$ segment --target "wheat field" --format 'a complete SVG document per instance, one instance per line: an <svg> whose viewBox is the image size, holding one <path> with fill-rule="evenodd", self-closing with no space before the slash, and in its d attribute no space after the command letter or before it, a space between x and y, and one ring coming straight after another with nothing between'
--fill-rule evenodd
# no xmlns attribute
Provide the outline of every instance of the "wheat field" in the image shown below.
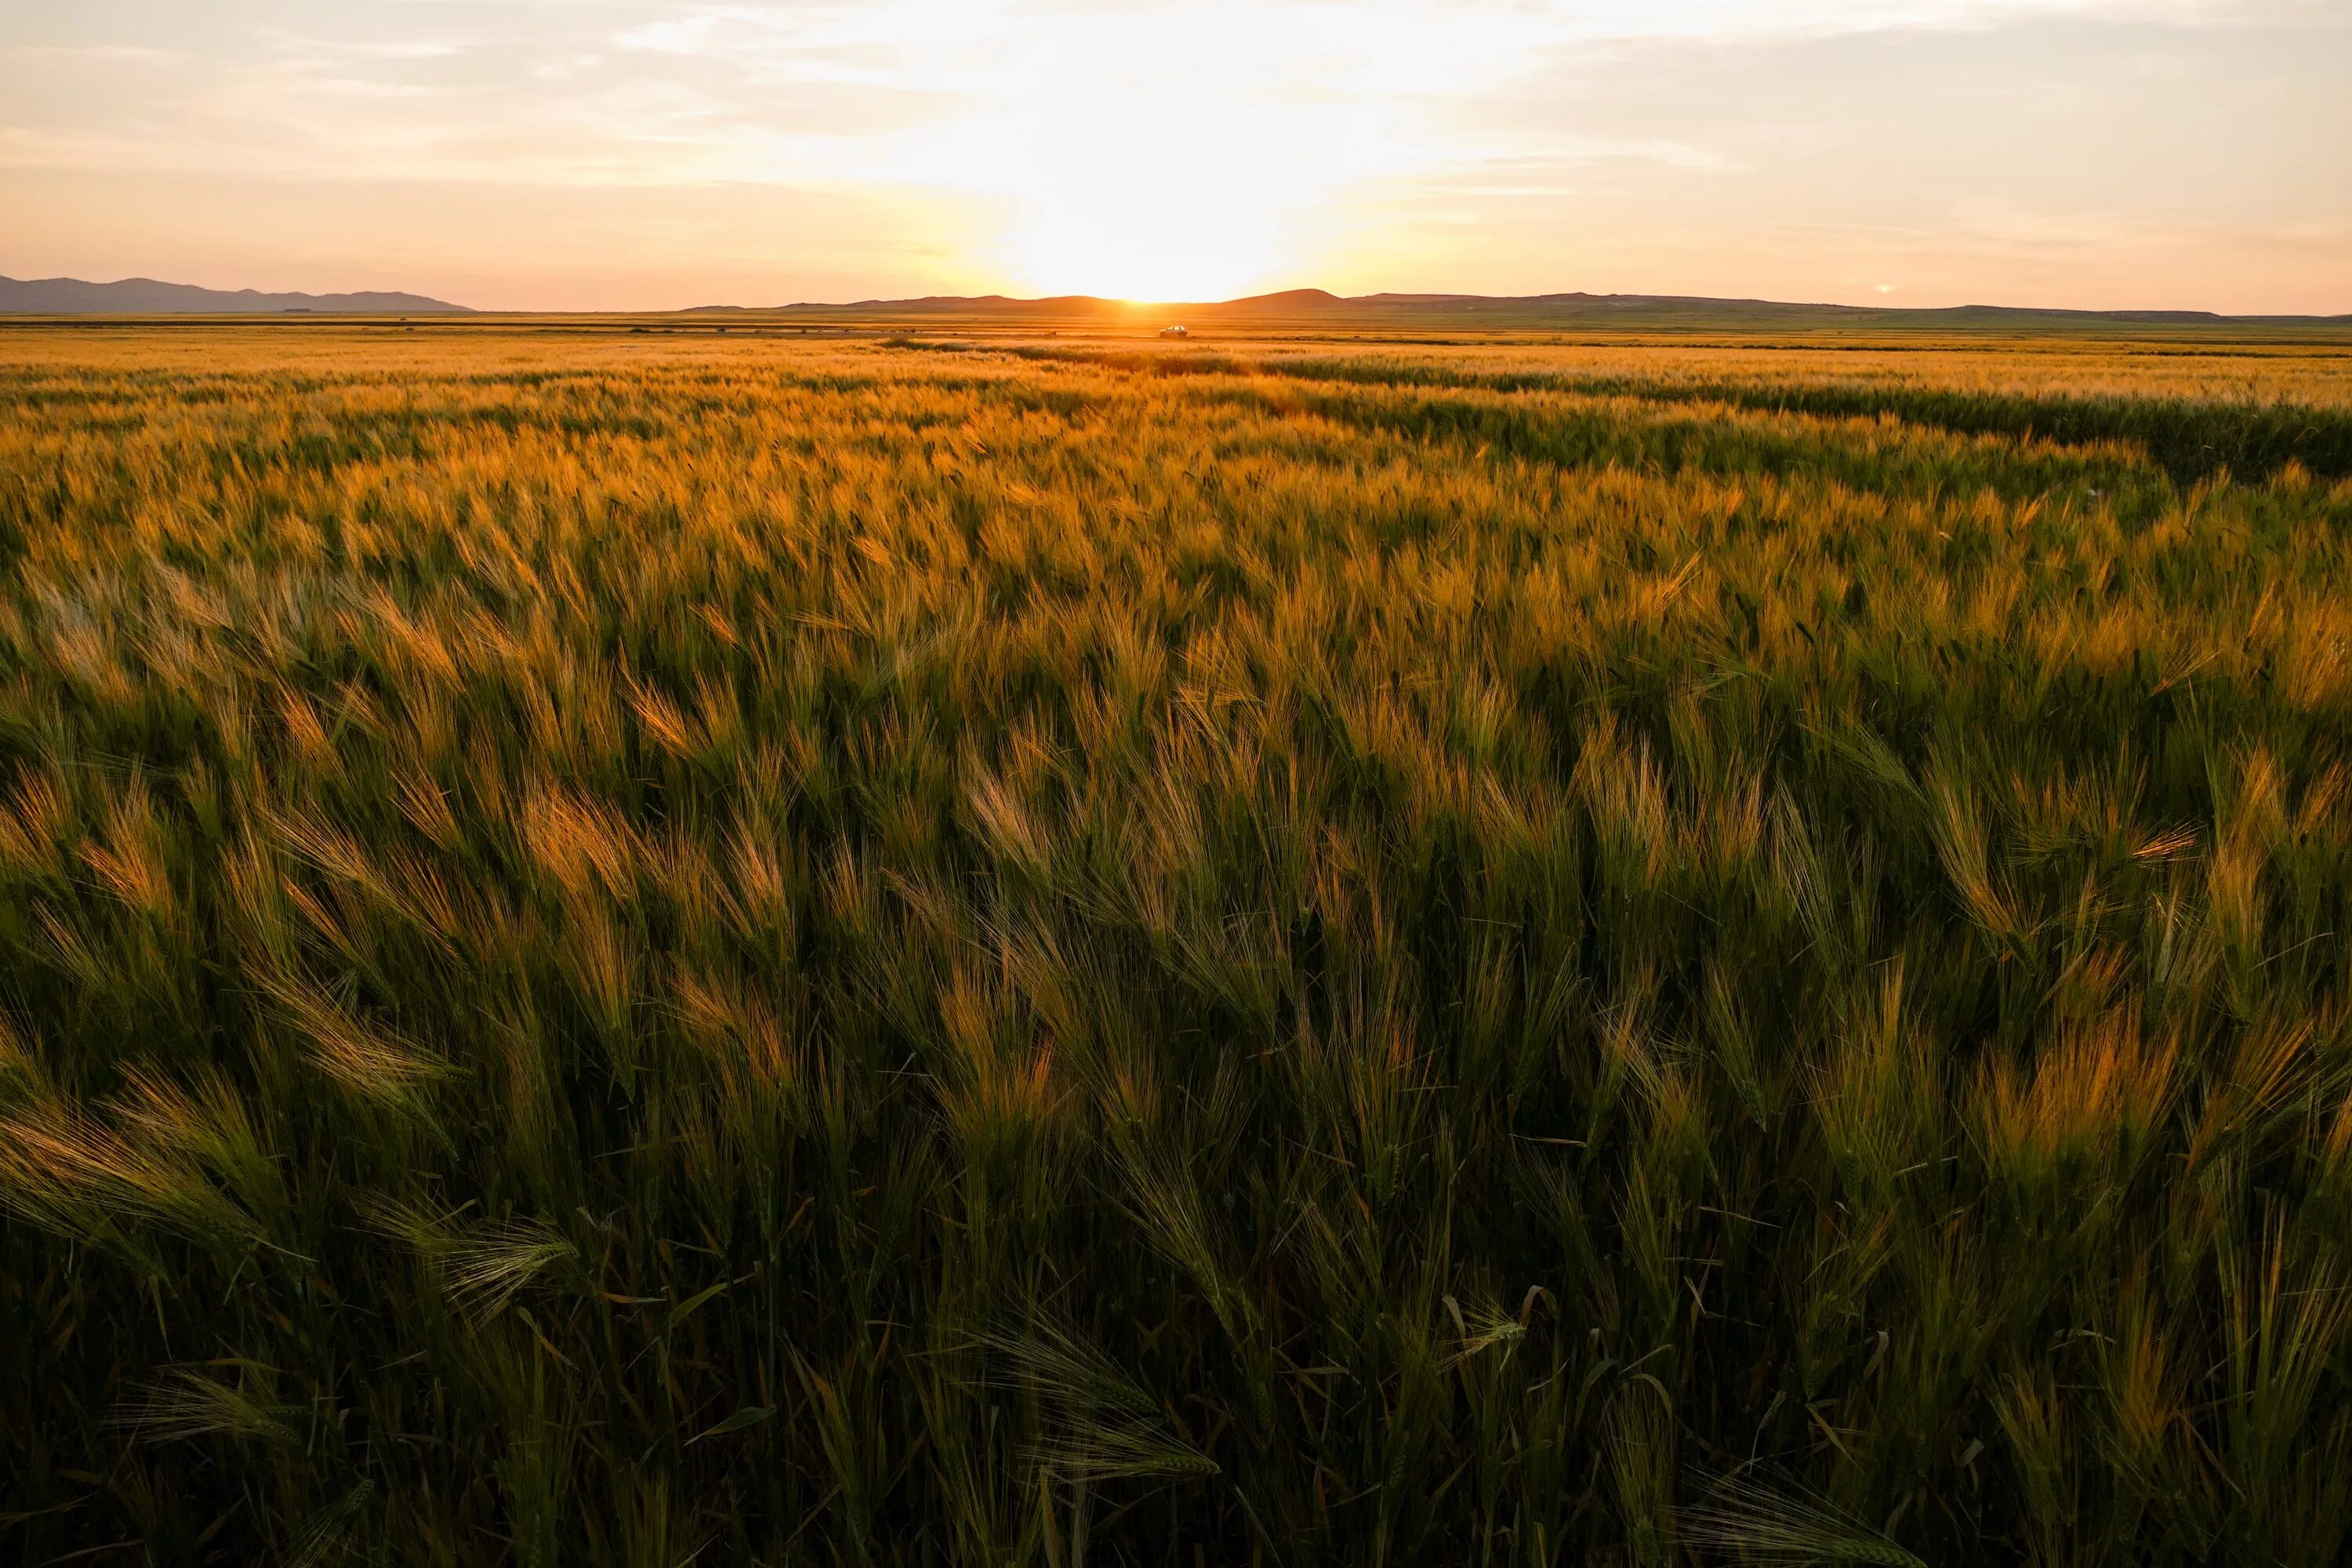
<svg viewBox="0 0 2352 1568"><path fill-rule="evenodd" d="M0 331L0 1558L13 1563L2336 1563L2352 1535L2352 348L1933 342L1869 346L1004 342L221 326Z"/></svg>

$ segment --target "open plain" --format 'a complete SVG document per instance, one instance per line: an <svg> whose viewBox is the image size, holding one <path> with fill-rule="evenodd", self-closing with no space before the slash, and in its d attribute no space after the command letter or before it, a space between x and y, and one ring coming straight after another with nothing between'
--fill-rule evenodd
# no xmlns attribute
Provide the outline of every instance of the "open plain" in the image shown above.
<svg viewBox="0 0 2352 1568"><path fill-rule="evenodd" d="M2352 353L2345 334L1223 337L688 318L0 325L0 1559L199 1563L2340 1563L2352 1533Z"/></svg>

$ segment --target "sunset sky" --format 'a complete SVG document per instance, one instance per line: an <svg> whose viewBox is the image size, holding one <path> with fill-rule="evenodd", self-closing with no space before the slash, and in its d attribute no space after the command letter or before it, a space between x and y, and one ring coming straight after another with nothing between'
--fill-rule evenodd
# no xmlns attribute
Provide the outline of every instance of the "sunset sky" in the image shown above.
<svg viewBox="0 0 2352 1568"><path fill-rule="evenodd" d="M996 291L1202 300L1280 288L1690 293L1923 305L1965 302L2352 312L2352 0L870 0L858 4L660 4L648 0L0 0L0 274L154 277L220 287L415 289L488 308L629 309Z"/></svg>

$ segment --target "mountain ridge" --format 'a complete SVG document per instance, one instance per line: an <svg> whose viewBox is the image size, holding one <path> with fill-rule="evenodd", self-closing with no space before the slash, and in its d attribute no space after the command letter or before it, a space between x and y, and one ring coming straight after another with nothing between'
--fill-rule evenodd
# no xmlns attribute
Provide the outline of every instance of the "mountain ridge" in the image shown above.
<svg viewBox="0 0 2352 1568"><path fill-rule="evenodd" d="M341 313L471 314L471 308L415 294L392 290L320 294L214 289L139 277L100 283L68 278L22 279L0 277L0 314L261 314L299 312Z"/></svg>
<svg viewBox="0 0 2352 1568"><path fill-rule="evenodd" d="M1306 287L1218 301L1150 302L1077 294L1022 299L1000 294L793 303L780 306L701 305L668 314L754 314L806 318L948 317L1028 321L1046 320L1164 321L1202 325L1286 322L1370 327L1566 329L1603 326L1707 331L1816 327L1950 328L2095 328L2352 329L2352 314L2236 314L2187 310L2102 310L1974 304L1937 307L1846 304L1662 294L1595 294L1580 291L1511 295L1390 291L1348 297ZM325 293L222 290L139 277L97 283L66 277L25 280L0 276L0 315L478 314L470 307L402 290Z"/></svg>
<svg viewBox="0 0 2352 1568"><path fill-rule="evenodd" d="M1020 300L999 294L799 303L772 307L701 306L684 313L754 310L782 315L877 314L1034 317L1130 317L1156 313L1202 322L1309 317L1390 325L1398 318L1514 325L1642 324L1703 326L1834 325L2018 326L2078 323L2110 326L2352 327L2352 315L2242 314L2173 310L2103 310L1974 304L1937 307L1859 305L1693 296L1564 292L1516 296L1400 292L1340 297L1320 289L1297 289L1220 301L1137 302L1081 294Z"/></svg>

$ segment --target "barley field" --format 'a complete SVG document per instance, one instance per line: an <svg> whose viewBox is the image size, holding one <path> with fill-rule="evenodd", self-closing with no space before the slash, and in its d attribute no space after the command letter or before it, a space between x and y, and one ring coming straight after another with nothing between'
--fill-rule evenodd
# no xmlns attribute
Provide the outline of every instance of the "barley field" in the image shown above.
<svg viewBox="0 0 2352 1568"><path fill-rule="evenodd" d="M2352 1536L2352 345L1136 343L216 326L0 332L0 1561L34 1564L1426 1563L2338 1564Z"/></svg>

